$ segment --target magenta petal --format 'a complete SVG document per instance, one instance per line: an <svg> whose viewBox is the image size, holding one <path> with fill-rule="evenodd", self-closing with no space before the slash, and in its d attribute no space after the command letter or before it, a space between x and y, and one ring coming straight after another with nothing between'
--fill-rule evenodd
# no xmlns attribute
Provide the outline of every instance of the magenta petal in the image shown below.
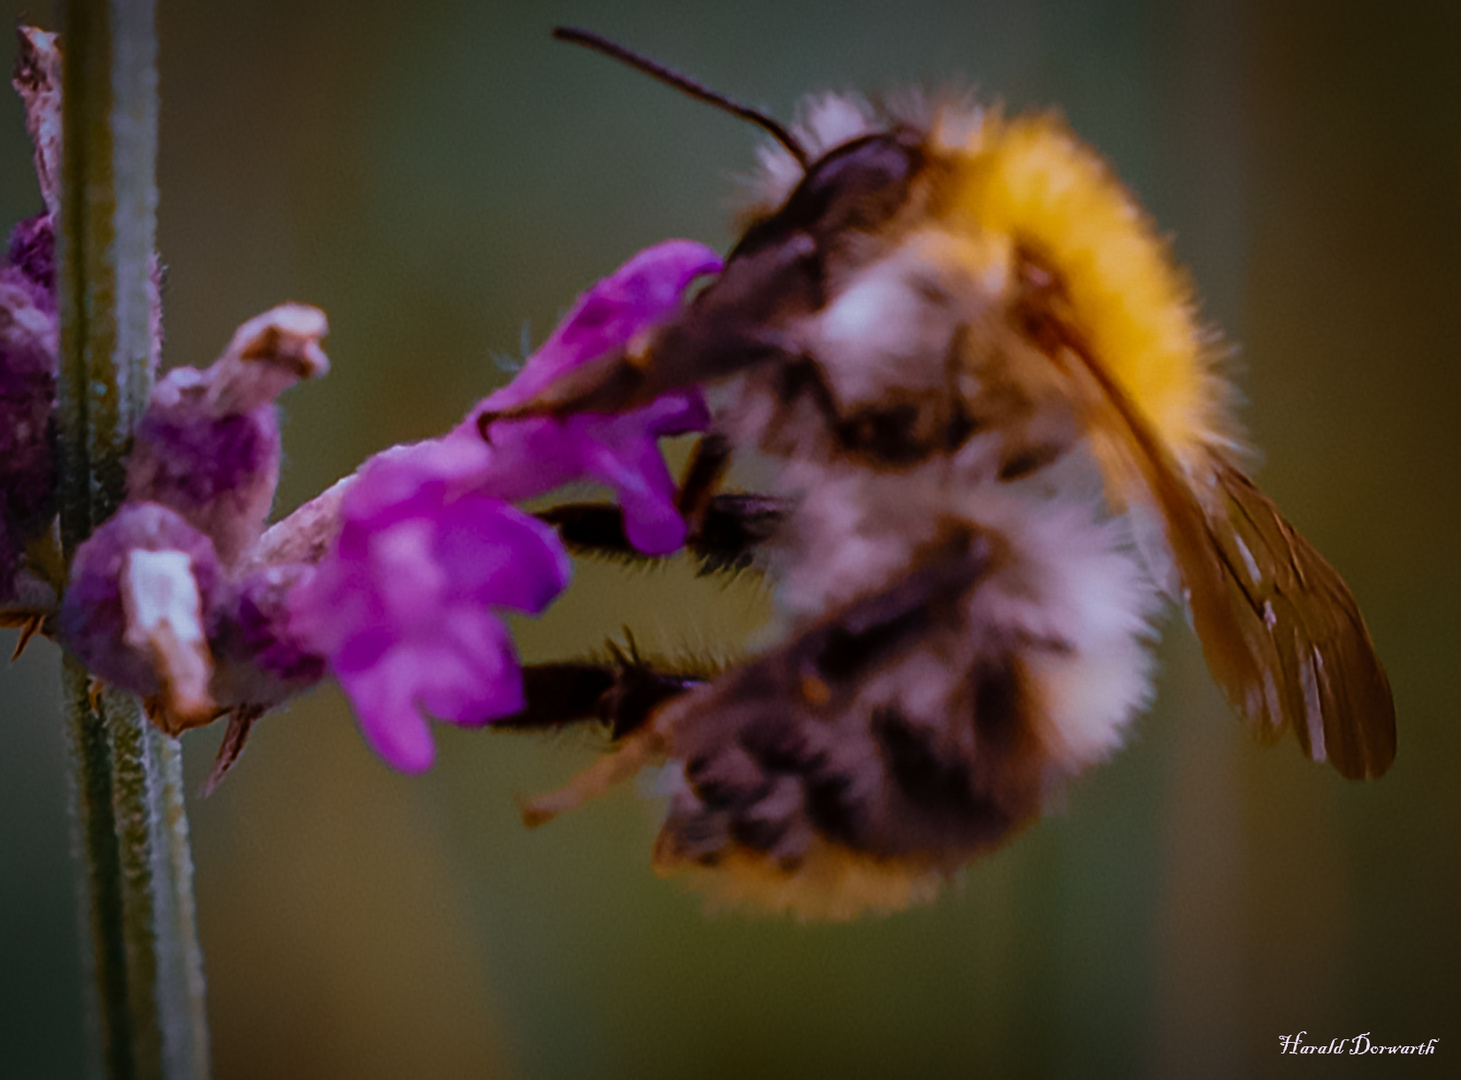
<svg viewBox="0 0 1461 1080"><path fill-rule="evenodd" d="M656 437L674 436L694 432L704 431L710 424L711 416L702 393L697 389L667 394L635 414L648 432Z"/></svg>
<svg viewBox="0 0 1461 1080"><path fill-rule="evenodd" d="M530 399L566 372L628 344L635 336L677 311L686 289L697 276L718 272L722 263L711 249L691 241L671 240L642 251L586 293L512 383L485 399L483 407L500 410Z"/></svg>
<svg viewBox="0 0 1461 1080"><path fill-rule="evenodd" d="M554 531L535 518L480 491L489 454L479 439L470 445L455 435L385 454L365 467L344 499L339 540L314 573L291 593L289 629L307 647L326 657L355 709L367 741L388 764L407 773L429 768L434 752L424 711L453 723L476 726L524 708L521 674L509 635L496 611L506 608L538 613L566 587L572 566Z"/></svg>
<svg viewBox="0 0 1461 1080"><path fill-rule="evenodd" d="M409 515L424 501L440 502L456 494L478 489L492 466L492 454L479 437L462 438L455 432L444 438L392 448L375 457L364 467L344 498L343 512L348 521L379 527L390 520Z"/></svg>
<svg viewBox="0 0 1461 1080"><path fill-rule="evenodd" d="M568 584L572 566L553 529L529 515L493 499L475 496L460 499L445 507L435 523L434 558L449 577L452 590L464 599L470 597L482 603L538 615Z"/></svg>
<svg viewBox="0 0 1461 1080"><path fill-rule="evenodd" d="M408 649L396 649L385 655L375 665L357 670L336 672L340 685L351 701L362 732L371 748L388 764L402 773L415 774L428 770L434 761L435 749L428 724L415 702L416 657Z"/></svg>
<svg viewBox="0 0 1461 1080"><path fill-rule="evenodd" d="M525 707L521 673L509 634L496 612L508 608L537 615L565 588L572 564L553 530L510 504L579 480L596 480L614 489L623 506L630 541L646 553L667 554L682 545L686 528L675 508L675 484L658 451L658 438L706 428L710 417L698 390L677 392L627 415L498 420L482 438L477 416L526 400L569 370L625 345L678 310L693 278L719 269L720 261L707 247L675 240L642 253L588 292L513 382L481 403L457 429L440 439L389 450L366 465L343 498L338 541L313 575L290 594L290 629L306 646L326 656L355 708L365 737L380 756L398 770L415 773L430 766L434 751L425 712L447 722L477 726Z"/></svg>
<svg viewBox="0 0 1461 1080"><path fill-rule="evenodd" d="M491 428L489 445L491 465L478 490L506 502L517 502L540 495L577 480L582 475L584 440L577 434L580 417L562 421L544 418L497 422ZM475 420L469 418L457 431L469 428L473 438L482 443Z"/></svg>
<svg viewBox="0 0 1461 1080"><path fill-rule="evenodd" d="M420 701L433 716L456 724L475 727L522 710L526 706L520 671L509 633L501 621L482 612L460 608L452 612L440 629L440 642L432 651L430 661L417 664L422 671Z"/></svg>
<svg viewBox="0 0 1461 1080"><path fill-rule="evenodd" d="M595 479L612 487L624 506L628 539L641 551L655 555L669 554L683 544L686 529L673 505L674 485L656 448L658 438L706 429L710 414L698 389L669 394L645 408L617 416L581 415L559 420L540 418L497 421L486 434L492 462L480 490L511 502L535 496L575 480ZM718 271L721 262L710 249L687 241L670 241L642 252L586 293L513 382L485 399L457 432L475 430L479 413L503 409L529 399L574 368L620 348L679 310L684 292L696 276Z"/></svg>
<svg viewBox="0 0 1461 1080"><path fill-rule="evenodd" d="M640 439L622 448L602 446L593 458L589 472L595 478L613 487L623 508L626 536L637 549L649 555L671 554L684 543L686 527L675 506L676 485L654 442Z"/></svg>

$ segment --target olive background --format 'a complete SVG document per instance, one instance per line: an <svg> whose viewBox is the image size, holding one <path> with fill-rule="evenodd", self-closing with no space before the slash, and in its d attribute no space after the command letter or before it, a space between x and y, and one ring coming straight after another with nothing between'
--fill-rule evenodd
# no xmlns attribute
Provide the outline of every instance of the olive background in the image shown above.
<svg viewBox="0 0 1461 1080"><path fill-rule="evenodd" d="M1167 619L1159 697L1120 756L1076 785L1049 817L924 909L838 927L706 912L703 899L648 867L659 807L632 787L537 832L521 828L515 799L563 782L602 746L592 732L535 739L438 727L439 763L426 777L402 778L371 757L333 685L266 719L220 792L189 804L217 1078L309 1077L1292 1076L1316 1067L1278 1054L1281 1035L1440 1044L1424 1062L1324 1059L1324 1075L1444 1074L1461 1050L1460 564L1456 558L1461 250L1461 5L1347 0L1131 0L529 3L161 0L160 250L166 265L166 364L208 364L243 319L287 298L327 309L332 374L284 398L286 463L275 512L286 513L384 446L441 432L506 376L493 360L541 340L578 293L640 248L673 235L729 246L736 174L750 170L757 132L593 55L548 40L555 22L585 24L785 118L807 90L970 85L1012 109L1057 106L1137 190L1193 273L1208 317L1235 344L1248 426L1266 457L1258 479L1353 585L1394 684L1400 756L1383 781L1351 784L1284 744L1262 749L1221 703L1180 615ZM0 1078L83 1075L80 974L56 648L39 643L0 677ZM762 589L697 581L683 565L648 571L580 564L569 596L516 633L527 659L580 655L628 626L651 648L733 651L767 614ZM18 102L0 94L0 222L39 209ZM206 777L221 730L185 737L190 792ZM31 1L2 9L54 28L59 7Z"/></svg>

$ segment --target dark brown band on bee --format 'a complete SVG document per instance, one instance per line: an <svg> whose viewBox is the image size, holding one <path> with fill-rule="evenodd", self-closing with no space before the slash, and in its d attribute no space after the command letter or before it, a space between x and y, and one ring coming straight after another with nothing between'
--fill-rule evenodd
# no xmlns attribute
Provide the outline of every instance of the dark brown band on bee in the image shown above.
<svg viewBox="0 0 1461 1080"><path fill-rule="evenodd" d="M675 796L659 847L660 859L714 865L734 848L764 856L786 871L795 870L816 841L878 858L918 855L950 869L1004 840L1038 814L1045 751L1034 731L1015 660L1010 656L982 666L971 679L964 721L973 732L910 717L895 706L880 706L862 718L856 730L807 718L766 720L744 726L736 739L686 763L687 790Z"/></svg>
<svg viewBox="0 0 1461 1080"><path fill-rule="evenodd" d="M656 852L661 865L684 863L712 866L731 853L752 854L790 872L821 845L884 859L915 855L951 869L1037 814L1044 756L1016 651L997 651L980 659L967 679L951 687L948 709L935 718L913 716L893 698L870 703L863 690L884 675L899 681L899 664L966 636L965 599L991 568L994 555L982 537L965 537L963 551L956 540L920 559L912 572L884 592L854 602L776 651L673 704L662 718L672 756L684 762L685 788L676 794Z"/></svg>
<svg viewBox="0 0 1461 1080"><path fill-rule="evenodd" d="M819 361L804 355L781 364L775 388L783 409L766 437L764 448L772 452L793 442L797 411L803 402L810 403L828 433L834 453L863 467L892 471L902 471L958 450L979 428L957 393L933 392L846 409L837 401Z"/></svg>

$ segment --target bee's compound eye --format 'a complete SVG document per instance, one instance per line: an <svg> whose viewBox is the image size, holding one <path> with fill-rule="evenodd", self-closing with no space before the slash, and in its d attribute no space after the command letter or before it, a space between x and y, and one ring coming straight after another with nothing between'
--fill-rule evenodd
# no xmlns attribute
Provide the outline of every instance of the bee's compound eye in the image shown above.
<svg viewBox="0 0 1461 1080"><path fill-rule="evenodd" d="M909 185L924 160L920 148L896 133L865 136L835 148L812 165L804 179L777 213L753 227L737 246L731 257L751 254L784 241L788 233L800 232L810 236L822 252L842 233L848 231L873 232L882 226L902 208L907 198Z"/></svg>

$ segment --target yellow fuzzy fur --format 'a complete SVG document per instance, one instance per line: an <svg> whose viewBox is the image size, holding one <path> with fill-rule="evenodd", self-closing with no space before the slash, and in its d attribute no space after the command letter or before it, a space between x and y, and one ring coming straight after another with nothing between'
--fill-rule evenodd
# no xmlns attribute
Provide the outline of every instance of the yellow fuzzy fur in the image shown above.
<svg viewBox="0 0 1461 1080"><path fill-rule="evenodd" d="M1212 370L1212 353L1195 318L1191 289L1145 214L1096 153L1075 138L1056 117L1039 114L1010 119L989 115L973 135L955 172L951 211L979 233L1029 247L1062 276L1078 327L1097 359L1142 412L1176 458L1190 469L1198 463L1206 446L1229 443L1225 384Z"/></svg>

